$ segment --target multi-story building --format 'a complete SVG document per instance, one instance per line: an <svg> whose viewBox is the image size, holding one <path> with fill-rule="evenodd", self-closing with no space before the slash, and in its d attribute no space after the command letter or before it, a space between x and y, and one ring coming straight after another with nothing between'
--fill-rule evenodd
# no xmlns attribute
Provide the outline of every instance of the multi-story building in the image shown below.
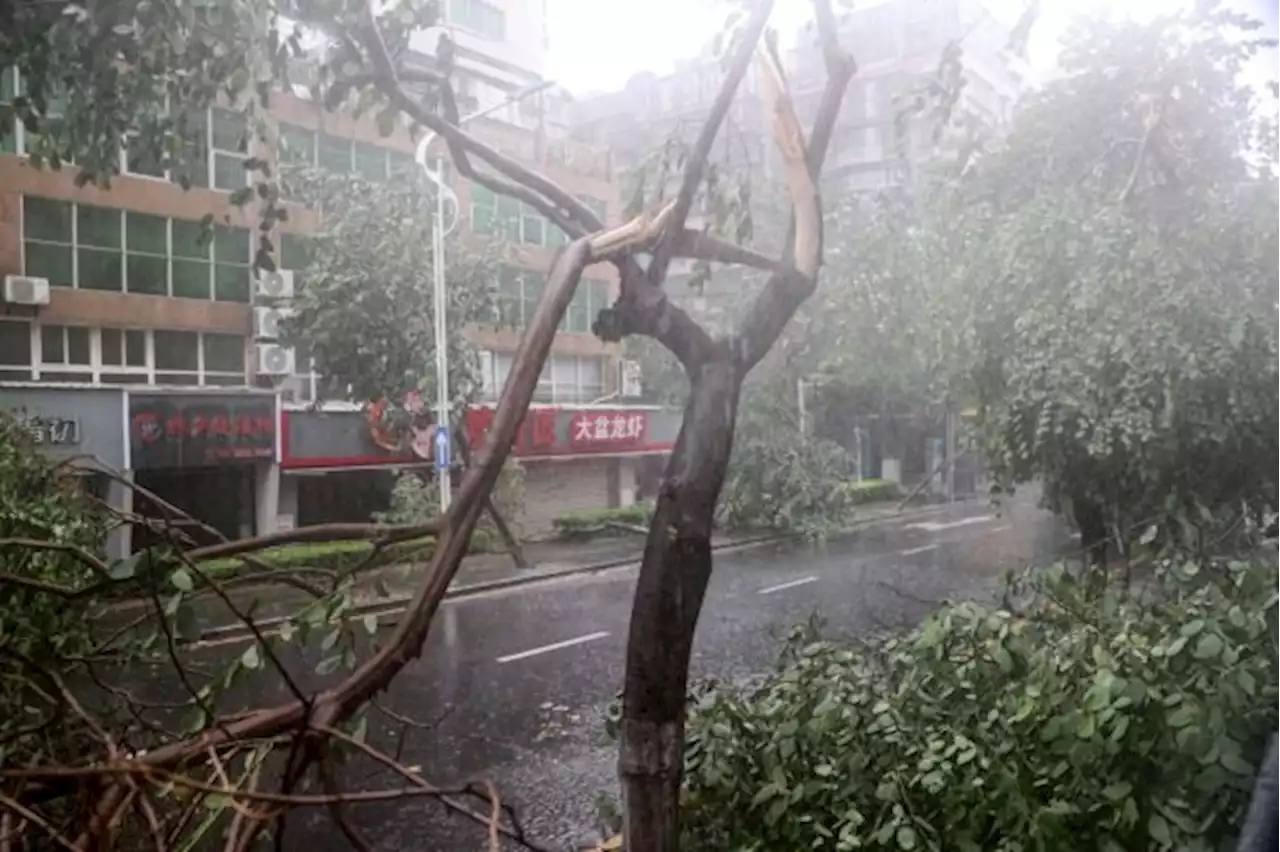
<svg viewBox="0 0 1280 852"><path fill-rule="evenodd" d="M847 91L822 177L827 197L877 191L910 173L912 165L939 155L945 146L933 141L934 119L928 116L898 118L913 91L937 72L945 46L959 43L965 84L955 112L971 114L990 129L1007 123L1025 76L1020 61L1005 50L1010 32L977 0L884 0L862 5L839 20L842 44L857 59L858 71ZM723 80L722 66L709 54L684 62L668 75L636 74L620 91L588 96L574 106L572 130L577 139L608 146L622 172L638 167L670 137L690 142L699 129ZM768 253L778 253L786 228L786 204L767 117L759 107L759 79L753 65L727 118L714 157L730 164L736 177L750 169L757 247ZM667 291L711 327L722 328L732 321L761 277L740 271L718 274L694 293L683 286L692 271L691 264L673 264ZM825 80L825 68L811 28L801 29L784 58L788 80L802 124L811 126ZM904 134L901 147L895 133Z"/></svg>
<svg viewBox="0 0 1280 852"><path fill-rule="evenodd" d="M38 169L29 160L22 126L0 128L0 275L6 280L0 320L0 408L23 409L35 436L51 453L94 460L233 537L327 520L365 520L386 502L390 470L433 464L429 455L385 441L359 405L313 403L315 377L273 338L271 311L287 302L312 219L300 210L274 233L283 274L257 276L252 267L254 207L233 207L228 194L246 184L242 161L254 143L236 112L215 107L208 113L203 159L186 170L192 186L184 191L172 175L122 152L122 174L107 188L76 186L74 168ZM540 530L557 511L630 501L633 456L663 451L675 434L663 413L621 403L617 346L604 344L589 332L594 311L609 300L616 285L611 267L591 268L556 340L516 454L526 460L527 529ZM466 330L482 354L485 393L491 405L503 383L521 330L541 290L543 274L562 235L537 213L454 177L463 225L452 239L467 239L467 232L497 234L512 244L514 261L499 282L507 325ZM490 4L480 0L450 0L446 21L459 47L458 80L467 105L479 110L539 81L547 52L542 2ZM472 131L549 175L614 221L620 214L609 158L558 133L557 92L546 91L468 125ZM326 111L298 90L274 95L271 116L289 158L374 179L390 179L400 165L411 165L414 141L403 127L384 138L370 119ZM86 484L117 509L155 513L162 510L93 468L86 464ZM124 553L147 539L124 528L112 537L112 552ZM22 80L12 68L1 75L0 101L14 96ZM466 415L473 440L480 440L488 411L483 405ZM201 219L211 213L217 222L212 241L201 239ZM423 62L429 62L434 36L423 34Z"/></svg>

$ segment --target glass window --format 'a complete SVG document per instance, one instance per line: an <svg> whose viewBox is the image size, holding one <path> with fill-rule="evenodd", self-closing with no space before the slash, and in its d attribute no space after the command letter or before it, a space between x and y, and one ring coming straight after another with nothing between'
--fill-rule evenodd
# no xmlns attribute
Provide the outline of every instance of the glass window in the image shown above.
<svg viewBox="0 0 1280 852"><path fill-rule="evenodd" d="M199 366L199 336L196 332L154 330L155 365L157 370L185 371L195 373Z"/></svg>
<svg viewBox="0 0 1280 852"><path fill-rule="evenodd" d="M206 111L202 109L191 112L185 112L177 117L184 150L182 161L171 170L171 180L186 185L202 187L209 187L209 125Z"/></svg>
<svg viewBox="0 0 1280 852"><path fill-rule="evenodd" d="M521 205L521 232L522 242L534 245L543 245L546 241L546 222L543 216L533 208L527 205Z"/></svg>
<svg viewBox="0 0 1280 852"><path fill-rule="evenodd" d="M214 299L218 301L230 301L246 303L250 301L251 268L250 257L250 232L246 229L217 226L215 230L214 245L215 263Z"/></svg>
<svg viewBox="0 0 1280 852"><path fill-rule="evenodd" d="M305 268L310 261L311 244L308 237L289 233L281 233L279 240L279 262L282 269L297 270Z"/></svg>
<svg viewBox="0 0 1280 852"><path fill-rule="evenodd" d="M212 110L212 167L214 188L222 190L233 190L245 187L250 179L244 167L244 162L248 149L248 130L244 116L215 106Z"/></svg>
<svg viewBox="0 0 1280 852"><path fill-rule="evenodd" d="M497 196L496 213L498 222L496 235L509 242L521 242L521 212L522 204L515 199L505 196Z"/></svg>
<svg viewBox="0 0 1280 852"><path fill-rule="evenodd" d="M577 359L569 356L553 356L551 360L551 376L553 400L559 402L580 402L578 390Z"/></svg>
<svg viewBox="0 0 1280 852"><path fill-rule="evenodd" d="M24 235L26 239L70 244L72 240L72 208L69 202L30 196L24 196Z"/></svg>
<svg viewBox="0 0 1280 852"><path fill-rule="evenodd" d="M0 365L7 366L30 366L32 362L31 341L31 324L24 321L0 320ZM0 376L11 378L8 374L0 371Z"/></svg>
<svg viewBox="0 0 1280 852"><path fill-rule="evenodd" d="M105 366L122 366L124 362L123 341L123 332L118 329L107 328L100 331L100 351L101 363Z"/></svg>
<svg viewBox="0 0 1280 852"><path fill-rule="evenodd" d="M320 167L336 173L343 174L349 173L352 168L352 141L321 132L318 138L318 149L317 160Z"/></svg>
<svg viewBox="0 0 1280 852"><path fill-rule="evenodd" d="M387 174L387 153L385 149L364 143L355 142L354 147L354 165L356 173L367 180L380 182L386 180Z"/></svg>
<svg viewBox="0 0 1280 852"><path fill-rule="evenodd" d="M67 202L28 196L23 196L24 270L26 275L47 278L53 286L74 286L72 251L72 205Z"/></svg>
<svg viewBox="0 0 1280 852"><path fill-rule="evenodd" d="M128 292L156 295L168 295L168 219L129 211L125 213L126 236L126 267Z"/></svg>
<svg viewBox="0 0 1280 852"><path fill-rule="evenodd" d="M495 235L497 226L497 198L490 190L474 182L471 186L471 224L473 232L480 235Z"/></svg>
<svg viewBox="0 0 1280 852"><path fill-rule="evenodd" d="M499 278L497 294L498 325L520 326L523 322L522 315L522 284L521 277L515 269L508 267L502 267L499 272Z"/></svg>
<svg viewBox="0 0 1280 852"><path fill-rule="evenodd" d="M603 393L604 360L599 358L582 358L579 362L579 391L581 402L588 403L601 398Z"/></svg>
<svg viewBox="0 0 1280 852"><path fill-rule="evenodd" d="M11 117L6 121L0 123L0 152L7 153L16 153L18 149L17 140L18 127L16 117ZM7 104L12 102L17 92L17 68L9 67L0 70L0 104Z"/></svg>
<svg viewBox="0 0 1280 852"><path fill-rule="evenodd" d="M41 329L41 365L86 365L90 364L89 328L74 326L44 325Z"/></svg>
<svg viewBox="0 0 1280 852"><path fill-rule="evenodd" d="M204 366L205 372L236 373L243 376L245 369L245 339L237 335L205 333L203 337Z"/></svg>
<svg viewBox="0 0 1280 852"><path fill-rule="evenodd" d="M316 132L289 123L281 123L279 127L279 137L280 145L279 158L284 163L297 166L314 166L315 160Z"/></svg>
<svg viewBox="0 0 1280 852"><path fill-rule="evenodd" d="M199 222L175 219L172 222L172 295L176 297L203 299L209 299L211 294L211 245L208 237Z"/></svg>
<svg viewBox="0 0 1280 852"><path fill-rule="evenodd" d="M525 326L531 321L542 293L545 281L540 273L527 273L521 276L523 280L523 299L522 322Z"/></svg>

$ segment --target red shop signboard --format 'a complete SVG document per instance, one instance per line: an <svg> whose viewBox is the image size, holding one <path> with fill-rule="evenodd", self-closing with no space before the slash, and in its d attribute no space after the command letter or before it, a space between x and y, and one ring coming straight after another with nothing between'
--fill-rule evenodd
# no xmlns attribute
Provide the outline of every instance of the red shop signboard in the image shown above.
<svg viewBox="0 0 1280 852"><path fill-rule="evenodd" d="M649 443L649 412L630 410L565 410L553 408L532 408L517 430L512 453L517 458L526 457L629 453L670 449L669 445ZM469 444L476 450L482 445L494 419L494 409L485 407L468 409L466 422Z"/></svg>

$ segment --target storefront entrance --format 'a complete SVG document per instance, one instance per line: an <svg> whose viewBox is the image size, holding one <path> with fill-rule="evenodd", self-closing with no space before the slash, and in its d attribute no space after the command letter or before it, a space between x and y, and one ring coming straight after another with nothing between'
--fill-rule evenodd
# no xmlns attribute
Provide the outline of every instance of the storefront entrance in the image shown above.
<svg viewBox="0 0 1280 852"><path fill-rule="evenodd" d="M135 475L135 483L231 540L253 535L255 514L254 469L252 465L227 465L229 466L137 471ZM216 543L219 537L194 522L181 520L139 491L134 498L134 512L144 517L164 522L168 520L188 538L187 546L193 547ZM134 526L133 545L135 550L166 543L167 538L163 531L139 524Z"/></svg>

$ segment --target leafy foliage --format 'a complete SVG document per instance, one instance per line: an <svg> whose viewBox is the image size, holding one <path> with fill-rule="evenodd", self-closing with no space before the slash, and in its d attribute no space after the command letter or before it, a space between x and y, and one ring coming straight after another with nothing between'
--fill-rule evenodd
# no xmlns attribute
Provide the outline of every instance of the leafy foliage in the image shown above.
<svg viewBox="0 0 1280 852"><path fill-rule="evenodd" d="M1073 848L1107 850L1229 848L1248 803L1257 761L1277 724L1276 567L1272 559L1220 564L1197 576L1194 566L1174 566L1161 575L1161 590L1148 599L1094 598L1062 568L1020 579L1013 589L1029 601L1024 613L970 603L945 606L914 631L863 650L838 647L799 629L783 652L777 671L754 689L714 688L694 701L689 723L684 804L689 848L794 850L816 848L1005 850Z"/></svg>
<svg viewBox="0 0 1280 852"><path fill-rule="evenodd" d="M552 524L559 536L568 538L600 534L617 533L618 529L610 524L646 525L650 522L653 512L653 503L639 502L630 506L589 510L582 510L564 513L554 518Z"/></svg>
<svg viewBox="0 0 1280 852"><path fill-rule="evenodd" d="M866 479L849 483L845 487L849 500L855 504L862 504L891 501L901 499L903 494L900 484L893 480L877 479Z"/></svg>
<svg viewBox="0 0 1280 852"><path fill-rule="evenodd" d="M726 525L736 528L768 528L798 532L808 535L821 535L843 526L849 519L853 500L848 485L854 479L855 461L835 442L802 434L796 408L793 382L760 382L744 394L723 499Z"/></svg>
<svg viewBox="0 0 1280 852"><path fill-rule="evenodd" d="M434 481L428 480L416 471L402 471L396 477L391 493L388 509L384 512L375 512L372 519L378 522L394 525L407 525L425 523L440 514L439 489Z"/></svg>
<svg viewBox="0 0 1280 852"><path fill-rule="evenodd" d="M305 266L286 328L287 339L308 349L317 370L335 390L354 399L374 401L385 397L397 403L410 391L419 390L425 399L435 399L431 226L436 204L419 174L388 183L312 169L287 174L290 188L318 214L318 232L308 240ZM455 409L474 399L481 387L476 351L462 338L465 326L496 322L495 293L501 250L494 245L450 242L447 267L450 391Z"/></svg>
<svg viewBox="0 0 1280 852"><path fill-rule="evenodd" d="M90 607L87 601L67 600L46 592L5 583L0 598L0 752L0 764L17 764L42 751L69 756L65 750L76 740L72 730L55 725L59 701L51 680L66 673L62 658L84 652L91 638L86 623ZM22 421L8 412L0 412L0 538L37 540L52 545L48 548L19 551L11 545L4 550L3 572L25 580L72 588L97 580L87 564L59 546L79 549L94 557L100 552L106 533L104 520L83 495L72 471L38 454Z"/></svg>

